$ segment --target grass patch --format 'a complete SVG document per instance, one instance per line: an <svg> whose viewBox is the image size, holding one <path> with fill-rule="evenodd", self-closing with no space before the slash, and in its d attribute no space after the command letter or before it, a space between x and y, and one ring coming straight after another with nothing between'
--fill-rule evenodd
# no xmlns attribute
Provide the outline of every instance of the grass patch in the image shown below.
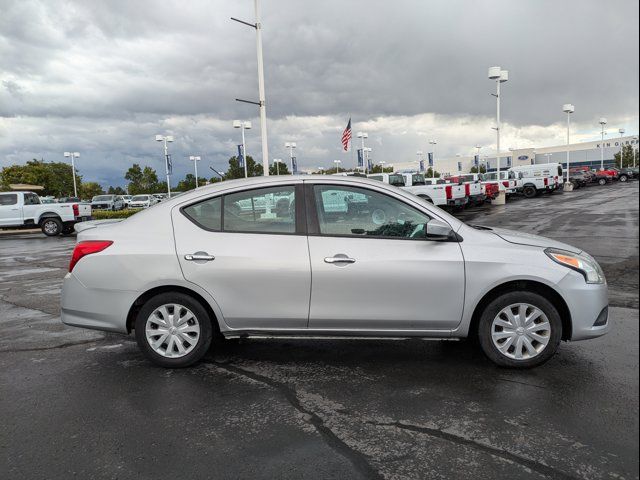
<svg viewBox="0 0 640 480"><path fill-rule="evenodd" d="M93 219L97 220L108 219L114 219L127 218L142 210L143 209L125 209L120 211L100 210L93 210L92 215Z"/></svg>

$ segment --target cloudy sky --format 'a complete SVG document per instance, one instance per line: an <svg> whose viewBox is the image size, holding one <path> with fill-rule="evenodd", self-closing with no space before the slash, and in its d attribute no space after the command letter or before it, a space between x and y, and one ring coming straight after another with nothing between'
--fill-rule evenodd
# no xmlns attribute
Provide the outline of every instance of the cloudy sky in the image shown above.
<svg viewBox="0 0 640 480"><path fill-rule="evenodd" d="M287 158L284 141L296 141L300 168L327 166L339 158L348 167L353 156L341 153L340 136L350 115L355 129L368 131L375 161L397 162L414 160L416 150L428 150L428 139L438 139L437 157L472 153L474 144L481 144L486 152L495 147L493 83L486 78L487 67L498 64L511 72L503 91L504 147L552 146L564 143L563 103L575 103L575 138L580 141L598 138L600 115L609 118L610 136L621 126L631 133L638 133L638 0L347 0L262 0L269 143L271 158ZM153 135L161 133L173 134L177 141L171 145L176 181L191 169L188 155L202 155L201 172L209 165L223 171L239 140L239 132L231 127L234 119L253 120L254 128L247 134L247 151L260 159L258 108L236 102L235 98L257 99L255 31L228 19L232 16L252 21L253 0L88 0L74 1L0 0L0 167L33 159L62 160L64 150L80 151L79 168L85 179L113 185L124 184L123 173L133 162L163 170L162 150Z"/></svg>

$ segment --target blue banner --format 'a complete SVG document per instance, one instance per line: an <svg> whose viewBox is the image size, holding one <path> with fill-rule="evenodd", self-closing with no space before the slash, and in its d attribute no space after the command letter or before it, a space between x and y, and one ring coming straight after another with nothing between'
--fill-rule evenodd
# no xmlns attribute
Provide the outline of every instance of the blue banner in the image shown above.
<svg viewBox="0 0 640 480"><path fill-rule="evenodd" d="M428 155L428 165L431 167L433 167L434 163L434 159L433 152L429 152Z"/></svg>
<svg viewBox="0 0 640 480"><path fill-rule="evenodd" d="M292 173L294 173L294 174L298 172L297 162L297 158L296 157L292 157Z"/></svg>
<svg viewBox="0 0 640 480"><path fill-rule="evenodd" d="M238 160L238 164L240 168L244 168L244 158L243 145L239 144L241 145L237 145L238 150L238 154L237 158Z"/></svg>
<svg viewBox="0 0 640 480"><path fill-rule="evenodd" d="M508 168L512 166L512 157L510 156L508 157L507 158L507 166Z"/></svg>
<svg viewBox="0 0 640 480"><path fill-rule="evenodd" d="M424 172L425 170L425 165L424 160L420 160L419 163L419 170L420 172Z"/></svg>
<svg viewBox="0 0 640 480"><path fill-rule="evenodd" d="M357 167L359 168L363 168L364 164L363 158L362 151L363 150L359 149L357 151Z"/></svg>
<svg viewBox="0 0 640 480"><path fill-rule="evenodd" d="M370 173L373 169L373 163L371 159L367 159L368 170Z"/></svg>
<svg viewBox="0 0 640 480"><path fill-rule="evenodd" d="M479 166L479 155L475 155L474 158L474 166Z"/></svg>

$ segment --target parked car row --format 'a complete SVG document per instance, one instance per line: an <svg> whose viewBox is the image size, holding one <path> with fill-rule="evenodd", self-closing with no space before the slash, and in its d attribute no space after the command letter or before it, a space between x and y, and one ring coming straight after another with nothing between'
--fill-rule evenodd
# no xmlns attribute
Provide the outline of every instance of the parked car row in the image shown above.
<svg viewBox="0 0 640 480"><path fill-rule="evenodd" d="M533 198L545 193L552 194L563 186L565 175L562 164L550 163L514 167L501 171L499 177L497 172L460 174L438 178L427 178L424 174L415 172L405 172L374 174L367 175L369 178L402 188L433 204L444 208L455 209L476 206L495 199L501 189L508 195L521 195L527 198ZM638 176L638 168L617 169L613 168L596 171L591 170L587 167L570 168L569 179L575 189L596 183L602 185L615 181L625 182ZM361 175L344 173L342 175Z"/></svg>

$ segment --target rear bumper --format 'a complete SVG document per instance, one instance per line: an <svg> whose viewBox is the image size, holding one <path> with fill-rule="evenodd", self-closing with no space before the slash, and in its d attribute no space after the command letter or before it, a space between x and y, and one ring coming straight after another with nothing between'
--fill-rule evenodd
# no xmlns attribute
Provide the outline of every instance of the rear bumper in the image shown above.
<svg viewBox="0 0 640 480"><path fill-rule="evenodd" d="M477 204L480 203L484 202L487 198L487 195L485 194L480 194L476 195L471 195L469 198L469 203Z"/></svg>
<svg viewBox="0 0 640 480"><path fill-rule="evenodd" d="M138 292L103 289L90 289L84 286L71 272L65 276L61 296L61 319L64 324L72 326L121 333L127 333L126 321L129 310L138 296Z"/></svg>
<svg viewBox="0 0 640 480"><path fill-rule="evenodd" d="M463 197L465 198L447 199L447 206L452 207L458 207L466 205L468 203L469 199L468 197Z"/></svg>
<svg viewBox="0 0 640 480"><path fill-rule="evenodd" d="M581 274L571 271L558 285L570 311L572 324L571 341L576 341L594 338L604 335L610 331L611 325L608 314L608 288L606 284L602 285L587 284Z"/></svg>

